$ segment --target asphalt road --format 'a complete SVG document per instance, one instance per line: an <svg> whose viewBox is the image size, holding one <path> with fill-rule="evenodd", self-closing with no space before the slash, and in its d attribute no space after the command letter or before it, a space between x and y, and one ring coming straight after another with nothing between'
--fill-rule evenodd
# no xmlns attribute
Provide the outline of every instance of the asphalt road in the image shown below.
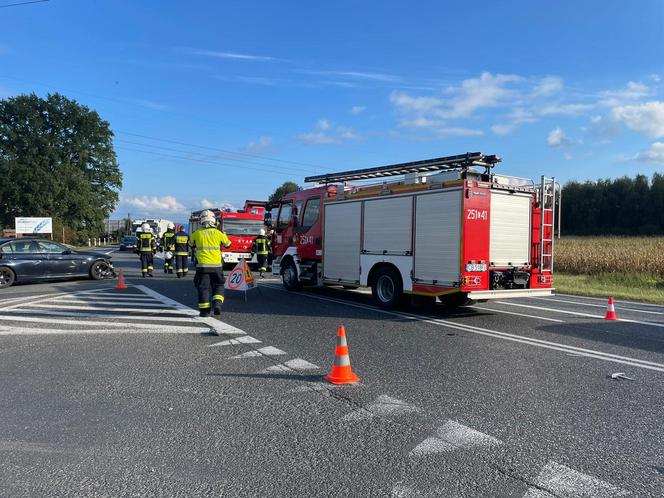
<svg viewBox="0 0 664 498"><path fill-rule="evenodd" d="M155 279L140 279L136 256L115 254L116 266L126 268L129 290L114 290L114 282L83 281L20 285L0 293L0 496L512 496L516 497L585 496L664 496L664 306L617 302L618 322L604 322L605 301L569 296L488 303L455 311L442 306L416 307L403 312L385 312L374 307L367 292L335 289L287 293L277 280L267 279L247 294L228 294L221 321L193 318L196 296L191 277L183 281L157 271ZM333 360L338 325L346 326L352 365L362 382L353 386L332 386L322 381ZM611 379L618 372L634 380Z"/></svg>

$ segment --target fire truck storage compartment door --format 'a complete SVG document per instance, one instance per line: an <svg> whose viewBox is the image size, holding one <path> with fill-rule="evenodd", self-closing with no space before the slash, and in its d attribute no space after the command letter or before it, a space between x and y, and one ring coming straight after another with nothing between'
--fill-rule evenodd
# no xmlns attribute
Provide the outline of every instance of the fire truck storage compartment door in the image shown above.
<svg viewBox="0 0 664 498"><path fill-rule="evenodd" d="M403 255L409 254L412 250L411 246L412 220L412 196L405 196L385 199L369 200L365 202L364 211L364 245L363 250L365 254L380 254Z"/></svg>
<svg viewBox="0 0 664 498"><path fill-rule="evenodd" d="M334 203L325 205L324 222L324 278L328 280L352 282L358 282L360 277L360 254L361 202L352 202L350 203Z"/></svg>
<svg viewBox="0 0 664 498"><path fill-rule="evenodd" d="M529 263L529 254L531 223L531 204L532 196L527 194L510 193L492 190L490 202L490 261L493 266L519 266Z"/></svg>
<svg viewBox="0 0 664 498"><path fill-rule="evenodd" d="M462 195L461 189L417 196L416 211L415 257L414 278L423 283L437 283L450 285L454 282L458 282L460 273L460 226Z"/></svg>

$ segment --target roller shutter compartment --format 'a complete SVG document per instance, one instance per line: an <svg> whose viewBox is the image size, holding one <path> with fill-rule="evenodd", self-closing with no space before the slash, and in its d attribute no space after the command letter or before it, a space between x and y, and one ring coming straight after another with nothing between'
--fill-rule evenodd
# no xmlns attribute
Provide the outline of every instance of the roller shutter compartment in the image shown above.
<svg viewBox="0 0 664 498"><path fill-rule="evenodd" d="M347 282L359 282L360 268L361 202L356 202L325 205L324 230L324 279L329 280Z"/></svg>
<svg viewBox="0 0 664 498"><path fill-rule="evenodd" d="M490 259L491 265L496 267L511 266L521 266L529 264L529 256L531 229L531 209L532 195L501 192L493 190L491 194L490 207Z"/></svg>

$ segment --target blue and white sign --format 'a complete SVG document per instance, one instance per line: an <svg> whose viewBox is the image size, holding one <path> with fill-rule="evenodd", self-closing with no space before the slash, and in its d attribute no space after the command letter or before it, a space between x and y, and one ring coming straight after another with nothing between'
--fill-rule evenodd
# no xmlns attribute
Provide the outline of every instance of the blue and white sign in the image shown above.
<svg viewBox="0 0 664 498"><path fill-rule="evenodd" d="M35 234L52 233L52 218L48 217L15 217L15 229L17 234Z"/></svg>

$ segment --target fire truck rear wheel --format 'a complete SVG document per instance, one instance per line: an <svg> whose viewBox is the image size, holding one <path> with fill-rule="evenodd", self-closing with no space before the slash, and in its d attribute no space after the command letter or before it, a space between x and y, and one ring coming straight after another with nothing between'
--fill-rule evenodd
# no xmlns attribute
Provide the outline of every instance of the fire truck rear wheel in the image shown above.
<svg viewBox="0 0 664 498"><path fill-rule="evenodd" d="M296 267L294 263L290 260L285 266L283 270L282 279L283 284L286 289L290 291L298 291L302 289L302 284L299 280Z"/></svg>
<svg viewBox="0 0 664 498"><path fill-rule="evenodd" d="M398 271L394 268L390 266L385 266L378 269L372 280L372 294L375 301L381 308L390 309L398 307L403 302L403 286L401 277Z"/></svg>

